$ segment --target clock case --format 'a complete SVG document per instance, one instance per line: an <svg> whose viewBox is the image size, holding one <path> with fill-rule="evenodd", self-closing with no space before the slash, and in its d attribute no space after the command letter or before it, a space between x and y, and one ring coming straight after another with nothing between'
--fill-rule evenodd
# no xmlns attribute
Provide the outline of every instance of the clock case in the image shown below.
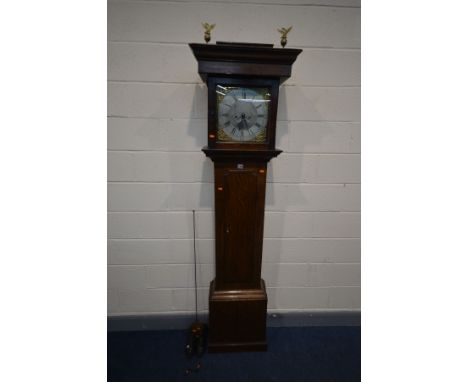
<svg viewBox="0 0 468 382"><path fill-rule="evenodd" d="M229 43L219 42L215 45L205 44L189 44L192 51L198 62L198 72L208 87L208 145L201 150L214 162L216 275L210 285L209 300L209 327L208 348L209 352L238 351L263 351L267 349L266 332L267 295L264 281L261 276L266 178L268 161L282 152L275 147L279 85L291 75L291 67L301 50L277 48L270 44ZM216 84L246 87L269 87L271 96L269 108L266 142L261 144L245 142L229 143L217 142L217 109Z"/></svg>

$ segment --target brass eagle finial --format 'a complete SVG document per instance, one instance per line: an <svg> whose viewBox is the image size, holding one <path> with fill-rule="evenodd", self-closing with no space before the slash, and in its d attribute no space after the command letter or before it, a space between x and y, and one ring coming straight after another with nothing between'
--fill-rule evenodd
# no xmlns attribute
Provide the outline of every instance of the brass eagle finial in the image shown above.
<svg viewBox="0 0 468 382"><path fill-rule="evenodd" d="M214 28L216 24L210 24L206 22L205 21L202 25L205 31L204 34L204 38L206 43L208 43L211 39L211 32Z"/></svg>
<svg viewBox="0 0 468 382"><path fill-rule="evenodd" d="M280 43L281 41L281 46L284 48L286 46L287 42L287 34L291 31L292 27L291 25L289 28L285 28L285 27L278 29L277 29L280 34L281 34L281 38Z"/></svg>

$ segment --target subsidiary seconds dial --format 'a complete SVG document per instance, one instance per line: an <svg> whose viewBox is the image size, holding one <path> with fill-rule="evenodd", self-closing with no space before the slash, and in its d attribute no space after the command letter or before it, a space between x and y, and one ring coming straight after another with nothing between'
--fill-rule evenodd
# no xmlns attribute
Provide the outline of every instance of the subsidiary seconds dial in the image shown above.
<svg viewBox="0 0 468 382"><path fill-rule="evenodd" d="M218 141L261 143L266 141L266 128L268 120L268 109L270 95L267 88L257 88L229 87L224 87L218 84L217 88L218 102Z"/></svg>

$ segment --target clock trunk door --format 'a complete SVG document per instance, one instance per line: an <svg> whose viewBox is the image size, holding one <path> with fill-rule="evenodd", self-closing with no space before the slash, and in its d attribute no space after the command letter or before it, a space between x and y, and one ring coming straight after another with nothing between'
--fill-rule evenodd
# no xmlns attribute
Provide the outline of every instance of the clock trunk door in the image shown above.
<svg viewBox="0 0 468 382"><path fill-rule="evenodd" d="M223 283L217 286L224 289L247 288L258 288L260 281L260 270L263 232L263 216L264 184L261 180L264 176L265 170L260 173L256 166L238 170L235 165L230 168L225 168L218 172L217 185L222 184L222 186L217 186L217 213L216 220L218 240L220 247L219 255L217 259L217 274Z"/></svg>

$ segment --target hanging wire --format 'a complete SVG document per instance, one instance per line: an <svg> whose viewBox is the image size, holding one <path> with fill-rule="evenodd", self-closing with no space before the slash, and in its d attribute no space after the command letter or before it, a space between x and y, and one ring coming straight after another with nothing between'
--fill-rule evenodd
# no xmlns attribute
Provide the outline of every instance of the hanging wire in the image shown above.
<svg viewBox="0 0 468 382"><path fill-rule="evenodd" d="M198 321L198 296L197 275L197 270L196 241L195 220L195 210L192 210L193 214L193 243L194 263L194 271L195 289L195 293L196 321Z"/></svg>

